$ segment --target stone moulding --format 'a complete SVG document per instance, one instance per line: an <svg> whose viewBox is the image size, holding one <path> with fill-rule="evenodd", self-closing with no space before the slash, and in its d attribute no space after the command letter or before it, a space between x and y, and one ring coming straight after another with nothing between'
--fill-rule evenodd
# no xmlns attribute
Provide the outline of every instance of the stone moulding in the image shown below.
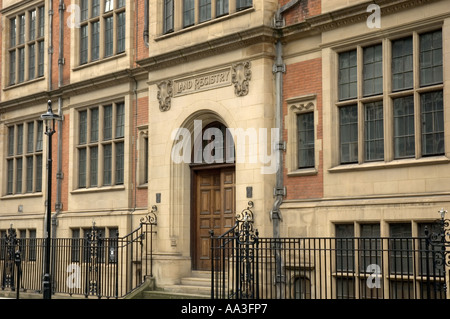
<svg viewBox="0 0 450 319"><path fill-rule="evenodd" d="M171 101L173 94L172 85L172 81L170 80L166 80L157 84L158 88L157 99L158 97L159 103L159 107L161 112L164 112L169 110L171 106Z"/></svg>
<svg viewBox="0 0 450 319"><path fill-rule="evenodd" d="M249 90L249 82L251 78L251 63L249 61L236 63L232 65L232 82L234 86L235 90L235 96L244 96L248 94Z"/></svg>

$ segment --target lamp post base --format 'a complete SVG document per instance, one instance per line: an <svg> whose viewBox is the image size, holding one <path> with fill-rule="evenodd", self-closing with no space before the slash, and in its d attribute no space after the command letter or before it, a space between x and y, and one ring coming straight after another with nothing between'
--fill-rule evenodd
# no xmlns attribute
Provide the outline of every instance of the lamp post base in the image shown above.
<svg viewBox="0 0 450 319"><path fill-rule="evenodd" d="M49 274L45 274L43 280L43 299L51 299L51 291L50 276Z"/></svg>

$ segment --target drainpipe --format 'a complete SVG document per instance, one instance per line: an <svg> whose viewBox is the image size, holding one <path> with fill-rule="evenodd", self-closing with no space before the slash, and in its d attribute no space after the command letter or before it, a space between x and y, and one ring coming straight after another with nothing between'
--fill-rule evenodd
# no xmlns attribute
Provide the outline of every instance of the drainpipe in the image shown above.
<svg viewBox="0 0 450 319"><path fill-rule="evenodd" d="M276 45L276 58L273 67L273 72L275 75L275 91L276 99L275 124L279 134L279 141L277 145L278 157L278 168L276 174L276 182L274 190L274 194L275 200L270 215L273 225L273 238L277 239L280 238L280 224L282 219L280 207L286 194L286 188L283 183L283 152L286 148L283 139L283 111L282 107L283 103L283 74L286 70L282 55L281 28L284 26L283 13L301 1L302 0L293 0L288 3L277 10L274 19L274 27L278 34ZM275 265L276 269L275 280L277 299L284 299L282 286L285 280L282 275L282 260L281 256L280 243L275 241Z"/></svg>
<svg viewBox="0 0 450 319"><path fill-rule="evenodd" d="M48 90L51 91L52 89L52 65L53 45L53 1L51 0L50 3L50 7L48 12L49 18L49 39L48 44L49 42L48 53Z"/></svg>
<svg viewBox="0 0 450 319"><path fill-rule="evenodd" d="M62 181L63 177L62 166L62 136L63 118L62 105L63 103L62 96L58 96L58 114L61 119L57 124L58 125L57 132L57 171L56 176L57 180L56 197L55 209L55 213L52 218L52 228L53 238L57 237L56 236L57 218L61 212L62 208L61 196L62 192ZM58 88L62 87L63 83L63 70L64 60L63 56L64 34L64 14L65 6L63 0L59 0L59 41L58 70Z"/></svg>
<svg viewBox="0 0 450 319"><path fill-rule="evenodd" d="M149 0L145 0L144 17L144 28L143 35L144 43L147 48L149 47L149 16L148 12L149 8Z"/></svg>

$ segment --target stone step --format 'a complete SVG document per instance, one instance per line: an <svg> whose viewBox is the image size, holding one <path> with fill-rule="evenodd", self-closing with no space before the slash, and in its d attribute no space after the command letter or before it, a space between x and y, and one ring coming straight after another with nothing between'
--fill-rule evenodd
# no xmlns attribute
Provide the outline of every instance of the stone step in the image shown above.
<svg viewBox="0 0 450 319"><path fill-rule="evenodd" d="M200 278L202 278L211 279L211 271L193 270L192 269L191 276L191 277Z"/></svg>
<svg viewBox="0 0 450 319"><path fill-rule="evenodd" d="M189 285L183 284L179 284L177 285L166 285L162 288L163 292L170 293L182 294L187 295L198 295L206 297L210 296L211 292L211 290L210 286Z"/></svg>
<svg viewBox="0 0 450 319"><path fill-rule="evenodd" d="M210 288L211 286L211 282L210 278L194 277L186 277L181 279L181 285L195 286L208 287Z"/></svg>
<svg viewBox="0 0 450 319"><path fill-rule="evenodd" d="M209 299L210 297L209 295L189 294L183 293L179 293L167 291L161 291L158 290L154 291L145 291L142 296L143 299Z"/></svg>

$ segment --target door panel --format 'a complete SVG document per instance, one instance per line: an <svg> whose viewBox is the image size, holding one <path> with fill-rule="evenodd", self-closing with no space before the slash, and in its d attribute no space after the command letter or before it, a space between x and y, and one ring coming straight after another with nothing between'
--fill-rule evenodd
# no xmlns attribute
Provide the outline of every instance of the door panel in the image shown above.
<svg viewBox="0 0 450 319"><path fill-rule="evenodd" d="M214 235L221 235L234 225L235 207L235 175L234 168L202 170L195 172L194 225L194 249L193 253L194 261L194 268L201 270L209 270L211 265L210 260L210 230L214 230Z"/></svg>

